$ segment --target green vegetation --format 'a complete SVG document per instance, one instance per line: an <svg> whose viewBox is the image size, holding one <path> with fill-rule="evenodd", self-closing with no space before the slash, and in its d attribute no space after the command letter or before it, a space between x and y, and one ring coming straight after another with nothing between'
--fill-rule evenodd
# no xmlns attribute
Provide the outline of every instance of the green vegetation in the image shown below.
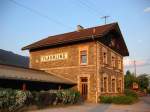
<svg viewBox="0 0 150 112"><path fill-rule="evenodd" d="M129 89L125 89L124 93L126 96L130 96L136 98L134 99L138 99L138 97L137 93L132 90Z"/></svg>
<svg viewBox="0 0 150 112"><path fill-rule="evenodd" d="M135 77L133 73L132 73L128 70L125 75L125 80L124 78L125 84L125 88L127 89L131 89L133 85L134 81L135 82L139 85L139 89L142 91L146 90L147 92L148 88L149 82L148 74L142 74L137 77Z"/></svg>
<svg viewBox="0 0 150 112"><path fill-rule="evenodd" d="M5 89L1 88L0 91L0 111L5 112L13 112L17 111L17 110L22 108L22 107L31 105L35 105L39 108L43 108L48 106L59 105L74 104L79 103L80 97L80 93L78 91L72 90L58 90L42 91L38 92L34 91L35 92L25 91L9 89Z"/></svg>
<svg viewBox="0 0 150 112"><path fill-rule="evenodd" d="M138 96L137 95L134 91L130 90L125 90L125 95L123 96L100 96L100 103L107 103L122 104L131 104L137 101L138 100Z"/></svg>
<svg viewBox="0 0 150 112"><path fill-rule="evenodd" d="M138 83L138 79L135 77L133 73L132 73L128 70L126 73L124 81L125 81L125 88L127 89L131 89L132 88L133 82L134 82Z"/></svg>

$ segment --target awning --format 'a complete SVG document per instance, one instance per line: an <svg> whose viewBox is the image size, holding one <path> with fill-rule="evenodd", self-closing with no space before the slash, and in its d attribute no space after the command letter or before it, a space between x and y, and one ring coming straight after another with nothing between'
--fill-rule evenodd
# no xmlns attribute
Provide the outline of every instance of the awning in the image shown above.
<svg viewBox="0 0 150 112"><path fill-rule="evenodd" d="M10 79L19 80L34 81L43 82L56 83L65 84L69 84L71 85L76 84L76 83L68 79L59 77L55 75L51 74L41 70L37 70L28 68L24 68L15 66L5 65L0 64L0 78L3 79Z"/></svg>

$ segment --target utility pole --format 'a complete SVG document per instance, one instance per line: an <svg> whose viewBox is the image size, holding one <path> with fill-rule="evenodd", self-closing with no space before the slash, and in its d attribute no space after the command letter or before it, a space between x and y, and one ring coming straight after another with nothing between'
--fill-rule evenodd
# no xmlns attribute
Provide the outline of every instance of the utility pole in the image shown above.
<svg viewBox="0 0 150 112"><path fill-rule="evenodd" d="M106 22L107 18L111 17L109 16L104 16L100 18L105 20L105 25L107 21Z"/></svg>
<svg viewBox="0 0 150 112"><path fill-rule="evenodd" d="M136 61L134 59L134 74L136 78Z"/></svg>

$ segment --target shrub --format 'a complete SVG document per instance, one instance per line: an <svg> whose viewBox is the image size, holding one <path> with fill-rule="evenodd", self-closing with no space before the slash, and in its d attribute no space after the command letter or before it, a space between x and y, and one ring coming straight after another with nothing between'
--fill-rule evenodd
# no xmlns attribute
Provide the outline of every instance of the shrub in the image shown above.
<svg viewBox="0 0 150 112"><path fill-rule="evenodd" d="M45 107L49 105L53 105L53 104L56 100L56 93L52 93L45 91L43 92L38 92L40 93L37 92L34 97L35 99L34 98L34 103L40 108L41 108Z"/></svg>
<svg viewBox="0 0 150 112"><path fill-rule="evenodd" d="M130 96L136 98L134 99L138 99L138 97L137 93L132 90L128 89L124 89L126 90L124 92L126 96Z"/></svg>
<svg viewBox="0 0 150 112"><path fill-rule="evenodd" d="M30 93L29 92L25 92L20 90L6 89L2 89L1 87L0 92L0 108L2 111L11 112L15 111L24 105L27 98Z"/></svg>
<svg viewBox="0 0 150 112"><path fill-rule="evenodd" d="M112 101L113 97L109 96L100 96L100 102L103 103L112 103Z"/></svg>
<svg viewBox="0 0 150 112"><path fill-rule="evenodd" d="M130 96L100 96L100 102L103 103L108 103L121 104L130 104L134 103L137 99L136 97Z"/></svg>
<svg viewBox="0 0 150 112"><path fill-rule="evenodd" d="M72 90L61 90L57 92L57 103L64 104L73 104L78 103L78 102L80 98L80 93L78 91Z"/></svg>
<svg viewBox="0 0 150 112"><path fill-rule="evenodd" d="M113 103L116 104L132 104L135 100L135 98L131 96L114 96L112 100Z"/></svg>
<svg viewBox="0 0 150 112"><path fill-rule="evenodd" d="M56 91L56 90L36 92L35 91L31 93L30 91L25 91L9 89L4 89L0 88L0 111L5 112L12 112L17 110L26 105L36 105L40 108L41 108L45 107L49 105L66 104L74 104L79 102L80 98L80 93L78 91L72 90L62 90Z"/></svg>

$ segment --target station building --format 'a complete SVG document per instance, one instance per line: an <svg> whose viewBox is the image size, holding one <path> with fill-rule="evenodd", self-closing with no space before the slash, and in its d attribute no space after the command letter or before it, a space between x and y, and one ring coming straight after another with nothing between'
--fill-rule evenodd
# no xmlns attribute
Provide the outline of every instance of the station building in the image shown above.
<svg viewBox="0 0 150 112"><path fill-rule="evenodd" d="M119 95L123 94L124 90L124 83L123 60L123 56L129 56L129 53L121 32L118 23L112 23L108 24L84 29L82 26L78 25L76 31L71 32L48 37L29 45L22 48L22 50L29 50L30 56L30 68L44 71L48 73L67 80L70 80L76 84L72 88L79 90L81 94L84 99L90 102L97 102L100 95Z"/></svg>

